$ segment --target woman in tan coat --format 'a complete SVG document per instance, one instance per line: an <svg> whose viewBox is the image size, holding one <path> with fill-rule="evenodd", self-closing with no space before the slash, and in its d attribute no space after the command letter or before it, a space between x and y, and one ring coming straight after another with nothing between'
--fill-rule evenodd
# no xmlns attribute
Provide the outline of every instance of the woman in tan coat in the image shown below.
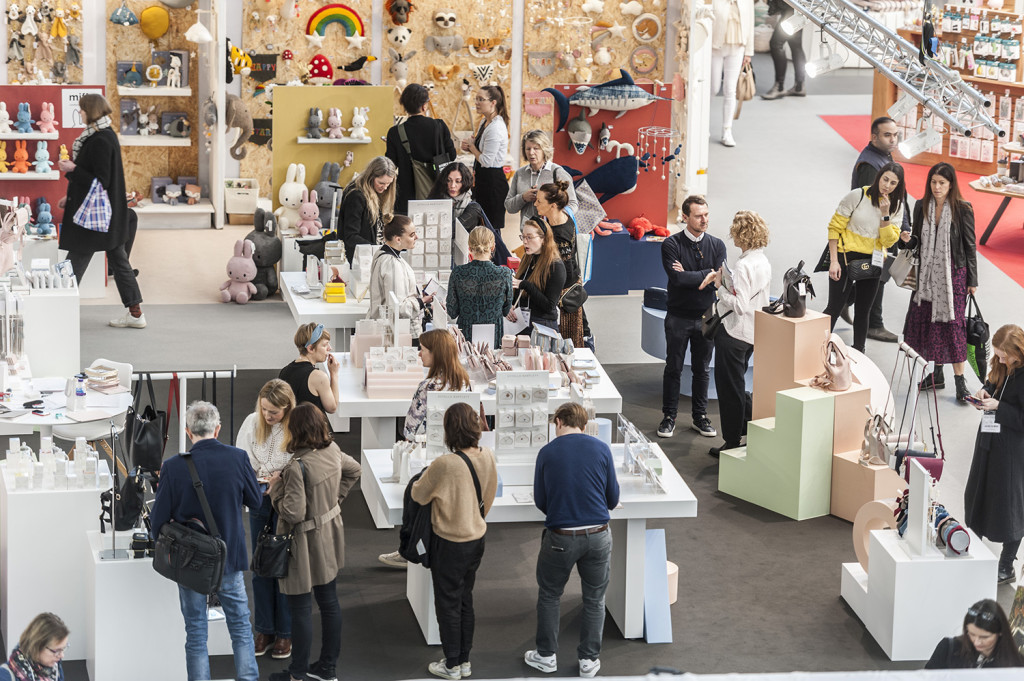
<svg viewBox="0 0 1024 681"><path fill-rule="evenodd" d="M329 425L323 412L309 403L302 403L292 411L288 427L293 458L284 470L271 474L269 494L279 516L277 534L293 534L287 577L278 580L280 591L287 595L292 619L292 661L288 669L270 675L271 681L296 681L310 678L322 681L336 681L335 669L341 644L341 615L336 588L337 571L344 565L344 534L340 505L360 476L360 466L353 458L342 452L333 441ZM309 657L312 644L312 600L314 596L321 614L322 634L320 659L309 666Z"/></svg>

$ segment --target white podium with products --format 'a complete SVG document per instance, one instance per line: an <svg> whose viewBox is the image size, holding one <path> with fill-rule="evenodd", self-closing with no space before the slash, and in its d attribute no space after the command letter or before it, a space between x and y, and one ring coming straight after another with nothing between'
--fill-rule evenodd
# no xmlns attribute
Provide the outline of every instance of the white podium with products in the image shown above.
<svg viewBox="0 0 1024 681"><path fill-rule="evenodd" d="M337 349L348 349L348 339L358 320L366 318L369 307L368 297L360 302L353 296L348 294L346 303L329 303L318 297L312 298L305 298L292 291L293 286L304 286L306 281L304 272L288 272L282 271L279 278L282 295L290 310L297 325L313 322L320 323L331 332L332 346Z"/></svg>

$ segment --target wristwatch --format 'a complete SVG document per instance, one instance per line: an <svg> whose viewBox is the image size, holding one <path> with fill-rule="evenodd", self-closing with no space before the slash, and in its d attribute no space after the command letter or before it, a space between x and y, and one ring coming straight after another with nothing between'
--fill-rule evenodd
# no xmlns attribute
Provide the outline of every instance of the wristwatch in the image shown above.
<svg viewBox="0 0 1024 681"><path fill-rule="evenodd" d="M891 217L890 215L883 216L883 221L888 222L889 222Z"/></svg>

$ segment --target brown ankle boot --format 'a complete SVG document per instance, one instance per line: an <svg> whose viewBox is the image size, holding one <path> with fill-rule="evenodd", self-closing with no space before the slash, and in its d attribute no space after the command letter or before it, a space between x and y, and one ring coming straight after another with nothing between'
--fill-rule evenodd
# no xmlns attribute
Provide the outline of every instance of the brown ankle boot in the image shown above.
<svg viewBox="0 0 1024 681"><path fill-rule="evenodd" d="M258 633L256 633L254 638L255 656L261 656L265 654L275 639L273 635Z"/></svg>

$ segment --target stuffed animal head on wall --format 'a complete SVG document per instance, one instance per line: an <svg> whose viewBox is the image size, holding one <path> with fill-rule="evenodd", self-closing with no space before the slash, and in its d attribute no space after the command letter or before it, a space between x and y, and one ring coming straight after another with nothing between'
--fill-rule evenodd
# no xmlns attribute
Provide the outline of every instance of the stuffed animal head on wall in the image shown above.
<svg viewBox="0 0 1024 681"><path fill-rule="evenodd" d="M426 37L425 42L425 50L437 52L446 57L456 52L462 48L464 44L464 39L459 35L447 35L435 36L431 35Z"/></svg>
<svg viewBox="0 0 1024 681"><path fill-rule="evenodd" d="M409 16L415 9L409 0L386 0L385 5L385 9L391 17L393 23L400 25L408 23Z"/></svg>
<svg viewBox="0 0 1024 681"><path fill-rule="evenodd" d="M411 37L411 30L405 27L392 27L387 30L387 38L389 42L398 47L401 47L407 44Z"/></svg>
<svg viewBox="0 0 1024 681"><path fill-rule="evenodd" d="M586 118L586 109L581 109L579 115L568 123L566 130L569 138L569 148L573 150L579 155L584 154L592 138L592 127Z"/></svg>
<svg viewBox="0 0 1024 681"><path fill-rule="evenodd" d="M430 69L431 75L434 81L438 83L445 83L451 80L459 70L459 64L454 64L442 67L431 64Z"/></svg>
<svg viewBox="0 0 1024 681"><path fill-rule="evenodd" d="M468 63L468 67L473 75L480 84L485 85L490 83L494 77L495 69L495 64L493 63L480 64Z"/></svg>
<svg viewBox="0 0 1024 681"><path fill-rule="evenodd" d="M454 9L446 8L441 8L436 10L433 17L434 25L440 30L445 31L452 30L456 27L457 21L457 14Z"/></svg>
<svg viewBox="0 0 1024 681"><path fill-rule="evenodd" d="M502 48L504 38L468 38L466 41L468 49L473 57L482 58L490 56L498 50Z"/></svg>
<svg viewBox="0 0 1024 681"><path fill-rule="evenodd" d="M235 45L230 44L230 63L234 74L245 76L249 75L253 65L253 61L251 56L243 51Z"/></svg>

